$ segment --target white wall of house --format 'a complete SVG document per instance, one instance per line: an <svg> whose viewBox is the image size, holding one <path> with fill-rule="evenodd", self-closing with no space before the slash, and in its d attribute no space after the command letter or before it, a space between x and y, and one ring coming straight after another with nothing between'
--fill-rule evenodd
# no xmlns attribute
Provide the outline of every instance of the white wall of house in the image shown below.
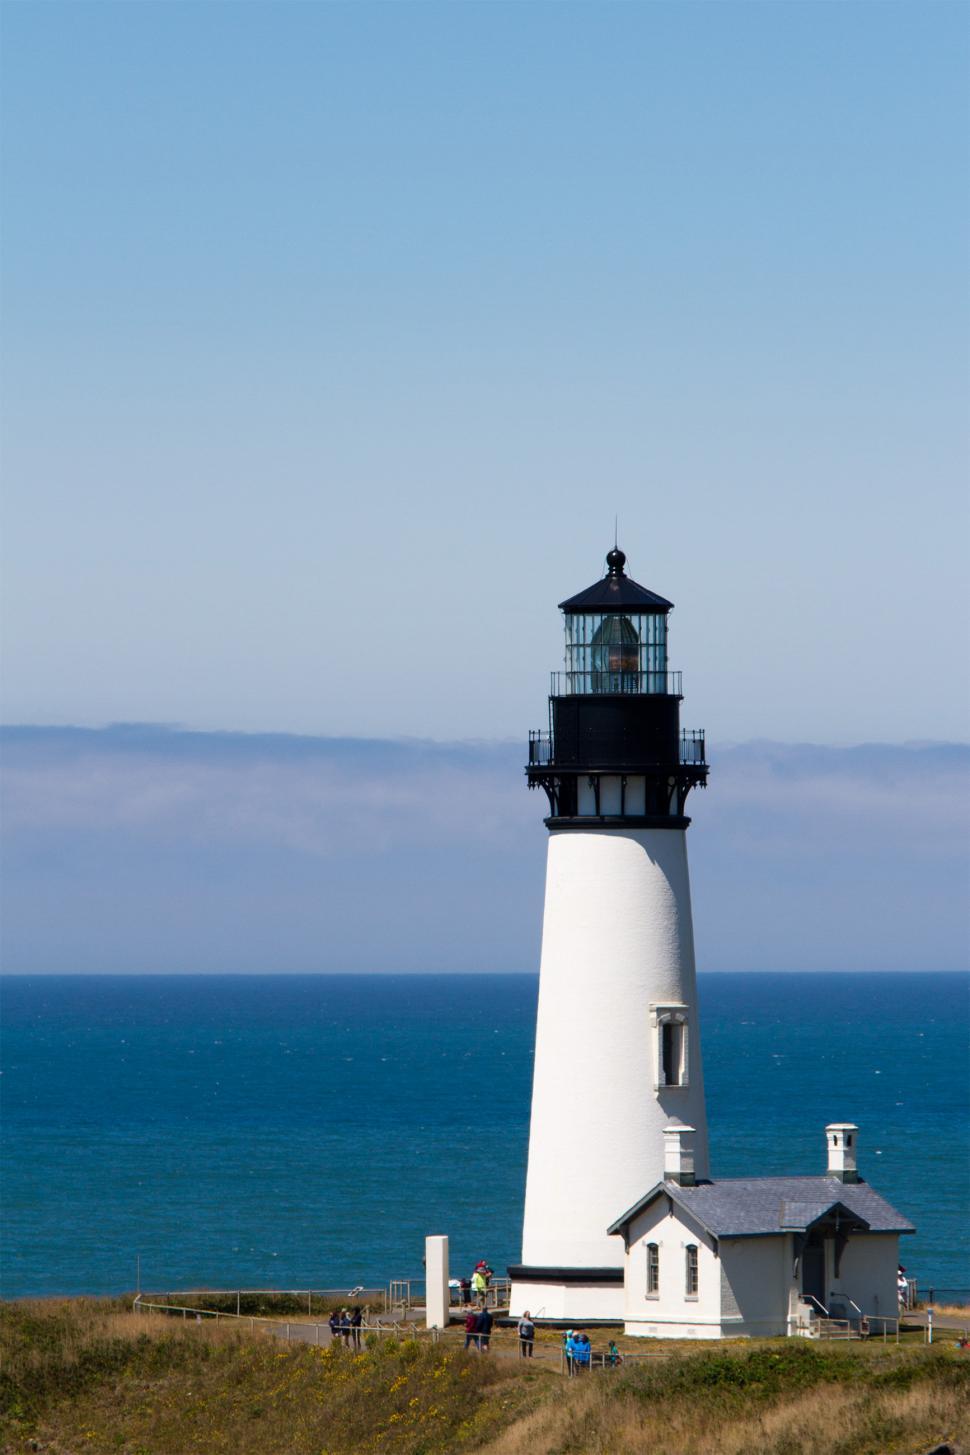
<svg viewBox="0 0 970 1455"><path fill-rule="evenodd" d="M787 1334L793 1259L791 1235L721 1239L719 1243L722 1330L726 1337L767 1337Z"/></svg>
<svg viewBox="0 0 970 1455"><path fill-rule="evenodd" d="M624 1308L625 1333L649 1337L716 1338L721 1336L721 1269L711 1238L662 1194L651 1206L638 1216L630 1230L630 1244L625 1263ZM647 1292L647 1263L649 1243L657 1243L659 1255L659 1291L655 1297ZM698 1250L698 1287L695 1298L687 1295L687 1249L691 1244Z"/></svg>
<svg viewBox="0 0 970 1455"><path fill-rule="evenodd" d="M859 1234L850 1236L842 1254L838 1278L834 1273L834 1256L830 1268L828 1293L840 1293L853 1300L866 1315L895 1318L898 1312L897 1275L899 1256L899 1237L894 1234Z"/></svg>

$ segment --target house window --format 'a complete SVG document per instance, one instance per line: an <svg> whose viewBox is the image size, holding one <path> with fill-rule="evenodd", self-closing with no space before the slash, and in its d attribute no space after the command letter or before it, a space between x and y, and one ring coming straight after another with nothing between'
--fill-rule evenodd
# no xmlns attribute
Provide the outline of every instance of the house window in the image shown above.
<svg viewBox="0 0 970 1455"><path fill-rule="evenodd" d="M685 1274L685 1296L689 1299L696 1299L698 1295L698 1249L696 1245L688 1245L685 1251L686 1255Z"/></svg>
<svg viewBox="0 0 970 1455"><path fill-rule="evenodd" d="M659 1297L659 1248L657 1244L651 1242L647 1247L646 1288L647 1297Z"/></svg>

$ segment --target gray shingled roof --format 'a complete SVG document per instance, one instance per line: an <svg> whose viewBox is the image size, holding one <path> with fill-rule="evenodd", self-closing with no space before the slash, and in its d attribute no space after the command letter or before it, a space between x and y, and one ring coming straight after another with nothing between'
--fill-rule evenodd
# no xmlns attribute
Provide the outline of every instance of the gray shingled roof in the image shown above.
<svg viewBox="0 0 970 1455"><path fill-rule="evenodd" d="M805 1230L837 1204L851 1212L873 1232L914 1233L916 1228L865 1182L847 1183L828 1177L769 1177L710 1181L687 1187L668 1182L659 1184L612 1225L609 1233L625 1232L631 1221L659 1195L666 1192L673 1201L692 1213L711 1235L720 1238L778 1234Z"/></svg>

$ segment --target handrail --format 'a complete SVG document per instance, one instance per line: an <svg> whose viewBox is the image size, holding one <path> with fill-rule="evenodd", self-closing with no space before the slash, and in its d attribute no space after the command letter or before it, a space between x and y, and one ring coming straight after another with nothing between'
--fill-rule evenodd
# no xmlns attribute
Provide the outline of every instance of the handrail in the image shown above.
<svg viewBox="0 0 970 1455"><path fill-rule="evenodd" d="M815 1305L817 1309L821 1311L822 1316L829 1319L831 1316L828 1310L815 1296L808 1293L802 1293L800 1296L803 1302L810 1302Z"/></svg>
<svg viewBox="0 0 970 1455"><path fill-rule="evenodd" d="M843 1306L848 1305L854 1310L860 1322L865 1316L860 1308L851 1297L846 1294L839 1292L833 1292L830 1296L830 1302L832 1306L832 1313L838 1317L835 1306L837 1302Z"/></svg>
<svg viewBox="0 0 970 1455"><path fill-rule="evenodd" d="M872 1325L881 1323L883 1343L887 1342L891 1326L895 1336L895 1342L899 1344L900 1332L900 1321L898 1317L875 1315L863 1316L863 1322L866 1327L866 1331L870 1337L876 1336L877 1331L873 1330Z"/></svg>
<svg viewBox="0 0 970 1455"><path fill-rule="evenodd" d="M603 669L588 671L555 671L551 673L550 695L554 697L569 695L635 695L682 696L682 673L678 671L634 669L630 671Z"/></svg>
<svg viewBox="0 0 970 1455"><path fill-rule="evenodd" d="M678 762L680 766L707 767L705 734L704 730L681 729L679 737ZM551 766L555 761L555 741L552 732L545 730L530 730L528 744L528 767Z"/></svg>

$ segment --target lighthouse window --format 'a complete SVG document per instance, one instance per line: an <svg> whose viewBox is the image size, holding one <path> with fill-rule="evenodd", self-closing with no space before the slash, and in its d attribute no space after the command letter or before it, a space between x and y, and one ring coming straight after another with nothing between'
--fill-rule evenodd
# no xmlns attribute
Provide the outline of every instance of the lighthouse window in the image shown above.
<svg viewBox="0 0 970 1455"><path fill-rule="evenodd" d="M685 1252L686 1256L685 1271L685 1296L689 1299L695 1299L698 1295L699 1278L698 1261L698 1249L696 1245L687 1245Z"/></svg>
<svg viewBox="0 0 970 1455"><path fill-rule="evenodd" d="M657 1244L651 1242L647 1247L646 1293L647 1297L659 1297L659 1248Z"/></svg>
<svg viewBox="0 0 970 1455"><path fill-rule="evenodd" d="M678 1086L684 1084L684 1026L682 1022L666 1021L661 1024L661 1084L667 1086Z"/></svg>
<svg viewBox="0 0 970 1455"><path fill-rule="evenodd" d="M568 613L565 618L565 690L569 693L667 693L667 619L665 613Z"/></svg>

